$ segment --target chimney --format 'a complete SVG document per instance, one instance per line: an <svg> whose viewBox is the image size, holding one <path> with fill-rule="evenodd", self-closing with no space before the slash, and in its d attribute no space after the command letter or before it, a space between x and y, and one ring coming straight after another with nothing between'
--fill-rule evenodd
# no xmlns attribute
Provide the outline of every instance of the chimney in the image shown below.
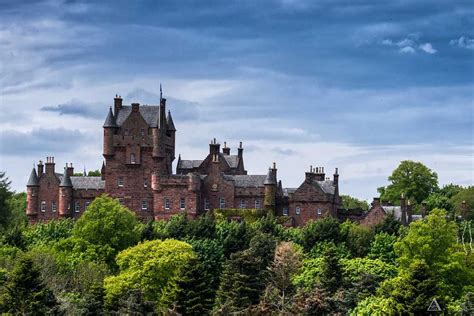
<svg viewBox="0 0 474 316"><path fill-rule="evenodd" d="M44 166L42 160L40 160L38 164L38 178L41 177L42 173L43 175L44 170Z"/></svg>
<svg viewBox="0 0 474 316"><path fill-rule="evenodd" d="M72 163L69 164L69 166L67 162L66 164L66 171L69 176L73 176L74 172L74 169Z"/></svg>
<svg viewBox="0 0 474 316"><path fill-rule="evenodd" d="M276 162L273 162L272 169L271 169L274 175L275 179L277 179L277 173Z"/></svg>
<svg viewBox="0 0 474 316"><path fill-rule="evenodd" d="M47 160L45 166L45 173L48 174L54 174L55 172L55 168L54 157L47 157Z"/></svg>
<svg viewBox="0 0 474 316"><path fill-rule="evenodd" d="M139 103L133 103L131 104L132 108L132 112L139 112Z"/></svg>
<svg viewBox="0 0 474 316"><path fill-rule="evenodd" d="M319 181L324 181L325 179L324 167L318 167L316 168L315 179Z"/></svg>
<svg viewBox="0 0 474 316"><path fill-rule="evenodd" d="M309 172L305 172L305 180L310 182L314 180L315 176L315 168L314 170L312 166L310 166L310 168Z"/></svg>
<svg viewBox="0 0 474 316"><path fill-rule="evenodd" d="M372 207L377 207L381 206L380 199L379 197L375 197L373 198Z"/></svg>
<svg viewBox="0 0 474 316"><path fill-rule="evenodd" d="M211 140L211 142L209 146L210 150L210 154L214 155L213 156L213 161L215 161L215 155L218 155L220 152L220 145L216 140L216 138L213 138L213 140Z"/></svg>
<svg viewBox="0 0 474 316"><path fill-rule="evenodd" d="M166 99L164 98L160 98L160 124L159 128L165 130L167 129L166 118Z"/></svg>
<svg viewBox="0 0 474 316"><path fill-rule="evenodd" d="M114 115L116 118L118 113L122 108L122 100L121 96L116 95L114 99Z"/></svg>
<svg viewBox="0 0 474 316"><path fill-rule="evenodd" d="M401 212L401 221L402 225L406 226L407 224L407 213L406 200L404 194L402 194L400 202Z"/></svg>
<svg viewBox="0 0 474 316"><path fill-rule="evenodd" d="M338 172L338 168L335 168L335 172L333 176L333 182L334 186L338 186L339 176Z"/></svg>
<svg viewBox="0 0 474 316"><path fill-rule="evenodd" d="M230 155L230 149L231 148L227 147L226 142L224 142L224 146L222 150L224 155Z"/></svg>
<svg viewBox="0 0 474 316"><path fill-rule="evenodd" d="M242 158L243 156L243 151L242 142L239 142L238 155L239 158Z"/></svg>
<svg viewBox="0 0 474 316"><path fill-rule="evenodd" d="M465 200L463 200L461 204L460 210L461 208L461 213L462 219L467 220L469 211L469 208Z"/></svg>

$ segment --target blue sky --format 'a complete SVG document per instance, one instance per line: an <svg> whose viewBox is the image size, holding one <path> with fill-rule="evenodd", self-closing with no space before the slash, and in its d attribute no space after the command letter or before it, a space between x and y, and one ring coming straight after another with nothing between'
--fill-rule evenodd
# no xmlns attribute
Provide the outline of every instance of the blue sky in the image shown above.
<svg viewBox="0 0 474 316"><path fill-rule="evenodd" d="M247 170L260 175L276 160L284 186L298 186L309 166L325 166L327 172L339 167L342 193L368 199L376 195L376 187L387 184L387 177L402 159L410 159L423 162L439 174L440 183L472 184L474 176L473 140L474 54L474 6L468 1L391 1L381 5L379 1L315 1L293 0L243 1L17 1L1 0L0 5L0 107L0 169L6 170L16 190L23 190L32 164L47 156L55 156L59 170L65 162L72 162L79 169L98 169L101 164L101 125L116 93L123 95L125 103L157 104L161 81L178 130L177 152L187 159L202 159L208 151L208 141L214 137L231 145L234 150L239 141L244 141Z"/></svg>

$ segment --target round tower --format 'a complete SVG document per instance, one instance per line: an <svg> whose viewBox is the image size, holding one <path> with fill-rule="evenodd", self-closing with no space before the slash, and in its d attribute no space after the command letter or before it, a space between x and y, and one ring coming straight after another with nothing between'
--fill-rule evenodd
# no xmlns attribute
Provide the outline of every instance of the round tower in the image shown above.
<svg viewBox="0 0 474 316"><path fill-rule="evenodd" d="M38 209L38 202L39 180L35 168L33 168L30 175L29 180L27 184L27 205L26 212L28 219L29 223L34 223L36 220Z"/></svg>
<svg viewBox="0 0 474 316"><path fill-rule="evenodd" d="M103 126L104 131L103 148L103 153L104 157L115 155L114 154L113 137L115 133L117 127L114 115L112 111L112 108L110 106L109 111L109 112Z"/></svg>
<svg viewBox="0 0 474 316"><path fill-rule="evenodd" d="M64 170L64 174L61 180L59 187L59 213L60 217L71 217L71 208L73 193L73 188L69 173L67 171L67 164Z"/></svg>

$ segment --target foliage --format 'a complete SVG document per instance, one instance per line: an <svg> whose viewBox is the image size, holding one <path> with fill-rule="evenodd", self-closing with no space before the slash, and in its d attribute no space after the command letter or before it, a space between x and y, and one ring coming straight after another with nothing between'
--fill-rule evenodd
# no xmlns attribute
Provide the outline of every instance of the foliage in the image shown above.
<svg viewBox="0 0 474 316"><path fill-rule="evenodd" d="M464 189L460 191L451 198L450 201L454 208L457 215L461 215L462 213L462 208L461 206L463 201L465 201L468 212L467 213L467 220L471 220L474 219L474 186L470 186L470 187Z"/></svg>
<svg viewBox="0 0 474 316"><path fill-rule="evenodd" d="M24 227L28 222L27 216L25 211L27 206L27 198L25 192L21 192L19 193L13 193L11 197L8 200L8 207L10 210L10 216L7 227Z"/></svg>
<svg viewBox="0 0 474 316"><path fill-rule="evenodd" d="M340 224L337 220L331 217L330 217L315 221L309 221L301 230L301 244L305 250L305 251L309 251L313 248L315 244L321 241L332 241L336 243L341 240Z"/></svg>
<svg viewBox="0 0 474 316"><path fill-rule="evenodd" d="M373 233L370 228L364 227L349 221L345 221L341 226L341 234L344 238L346 246L354 257L363 257L367 254L373 237Z"/></svg>
<svg viewBox="0 0 474 316"><path fill-rule="evenodd" d="M40 246L49 246L58 241L67 238L71 236L74 225L74 221L71 219L59 219L55 220L51 220L47 222L41 222L31 226L29 226L23 231L23 235L26 242L29 248Z"/></svg>
<svg viewBox="0 0 474 316"><path fill-rule="evenodd" d="M188 262L196 257L190 245L184 242L171 239L163 241L158 240L146 241L128 249L124 250L117 255L116 261L119 268L119 274L115 276L109 276L105 278L104 283L106 294L106 303L110 306L112 306L131 289L141 289L145 300L156 302L157 306L163 308L168 306L174 299L178 291L177 282L181 280L183 269L187 266Z"/></svg>
<svg viewBox="0 0 474 316"><path fill-rule="evenodd" d="M383 232L387 233L391 235L398 235L401 225L401 224L395 217L392 213L390 213L385 216L384 220L380 224L376 225L373 227L373 231L377 234L378 233Z"/></svg>
<svg viewBox="0 0 474 316"><path fill-rule="evenodd" d="M388 263L395 264L396 254L395 254L393 246L397 239L397 237L384 232L380 232L374 236L374 239L371 244L369 252L367 257L371 259L379 259L383 261Z"/></svg>
<svg viewBox="0 0 474 316"><path fill-rule="evenodd" d="M133 212L124 207L116 200L104 195L102 195L94 200L83 214L77 221L72 232L74 237L83 239L91 244L106 246L111 248L117 252L127 248L137 243L140 237L139 224Z"/></svg>
<svg viewBox="0 0 474 316"><path fill-rule="evenodd" d="M376 316L391 315L395 315L400 313L400 309L398 305L393 298L388 298L373 296L369 296L363 300L359 302L359 303L355 309L351 311L350 316L368 316L372 315Z"/></svg>
<svg viewBox="0 0 474 316"><path fill-rule="evenodd" d="M369 206L368 202L364 200L360 200L356 198L352 197L348 195L340 195L340 196L342 203L342 208L347 209L354 209L359 208L364 210L368 210Z"/></svg>
<svg viewBox="0 0 474 316"><path fill-rule="evenodd" d="M228 258L232 253L246 249L248 247L251 237L251 233L245 221L241 223L234 221L221 220L217 222L216 229L217 238L223 246L225 256Z"/></svg>
<svg viewBox="0 0 474 316"><path fill-rule="evenodd" d="M219 220L223 220L231 218L240 218L249 223L256 221L261 218L267 216L268 211L263 209L242 209L216 209L212 211L215 218Z"/></svg>
<svg viewBox="0 0 474 316"><path fill-rule="evenodd" d="M432 171L420 162L416 162L407 160L401 162L388 178L391 183L387 186L378 188L378 191L381 195L381 199L396 204L398 204L402 195L414 203L419 204L424 200L432 193L438 189L438 177L436 173Z"/></svg>
<svg viewBox="0 0 474 316"><path fill-rule="evenodd" d="M0 311L5 313L20 314L50 314L58 304L51 290L44 285L41 279L39 270L34 265L32 259L27 256L21 257L8 279L4 287L4 290L0 298Z"/></svg>
<svg viewBox="0 0 474 316"><path fill-rule="evenodd" d="M8 225L11 215L11 210L8 204L10 198L12 197L13 193L10 189L11 181L6 176L5 172L0 171L0 230L5 229Z"/></svg>

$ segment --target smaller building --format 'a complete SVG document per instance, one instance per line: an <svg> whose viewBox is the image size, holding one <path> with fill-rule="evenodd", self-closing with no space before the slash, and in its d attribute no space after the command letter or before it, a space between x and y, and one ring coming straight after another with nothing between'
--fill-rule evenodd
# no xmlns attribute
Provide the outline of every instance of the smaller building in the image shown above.
<svg viewBox="0 0 474 316"><path fill-rule="evenodd" d="M402 225L409 225L413 221L421 219L426 213L424 211L423 216L419 215L413 214L411 205L407 201L403 196L400 201L400 206L390 205L381 203L380 198L374 198L370 208L368 212L362 215L358 220L359 223L364 226L373 226L382 223L385 218L389 214L393 215L396 220L400 221Z"/></svg>

